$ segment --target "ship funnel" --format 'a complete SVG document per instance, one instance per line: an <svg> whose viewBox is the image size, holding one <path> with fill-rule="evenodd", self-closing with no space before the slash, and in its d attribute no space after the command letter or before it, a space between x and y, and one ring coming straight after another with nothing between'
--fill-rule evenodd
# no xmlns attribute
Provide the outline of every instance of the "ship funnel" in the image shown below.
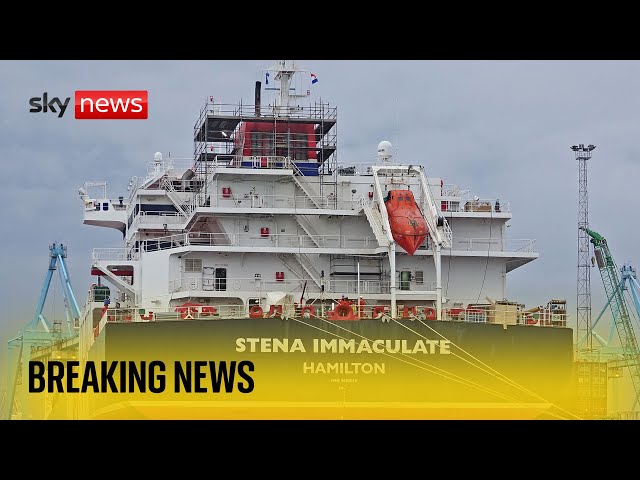
<svg viewBox="0 0 640 480"><path fill-rule="evenodd" d="M378 158L379 161L386 162L390 161L392 154L392 144L388 141L384 140L379 143L377 148Z"/></svg>
<svg viewBox="0 0 640 480"><path fill-rule="evenodd" d="M255 88L255 116L260 116L261 93L261 83L260 81L256 81Z"/></svg>

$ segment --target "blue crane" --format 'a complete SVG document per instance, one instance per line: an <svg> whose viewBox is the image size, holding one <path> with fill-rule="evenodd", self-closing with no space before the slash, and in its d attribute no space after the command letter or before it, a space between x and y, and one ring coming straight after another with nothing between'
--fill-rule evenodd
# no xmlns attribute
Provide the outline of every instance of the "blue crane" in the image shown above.
<svg viewBox="0 0 640 480"><path fill-rule="evenodd" d="M628 287L631 291L637 312L640 317L640 286L637 281L634 270L630 266L626 265L620 270L621 276L608 246L606 239L598 233L585 227L579 227L591 237L591 242L594 246L595 257L603 282L608 301L591 328L597 324L606 309L610 307L614 322L620 341L623 356L629 369L635 393L633 409L640 398L640 351L623 291Z"/></svg>
<svg viewBox="0 0 640 480"><path fill-rule="evenodd" d="M70 338L76 336L79 325L80 311L71 284L67 266L65 260L67 256L67 248L63 243L50 245L49 265L33 318L29 321L17 336L8 342L9 352L14 354L10 360L8 380L8 397L6 407L7 417L11 418L16 396L16 390L20 376L22 365L27 365L32 346L39 346L50 345L63 337ZM64 331L57 329L55 319L50 323L43 314L43 310L54 273L58 269L63 292L67 327Z"/></svg>
<svg viewBox="0 0 640 480"><path fill-rule="evenodd" d="M43 310L53 275L56 269L56 264L59 264L59 275L62 286L68 328L67 330L70 334L79 321L80 311L74 294L71 285L67 267L65 260L67 256L67 247L62 244L53 243L50 247L50 260L49 267L46 273L44 282L33 319L27 325L28 329L37 328L40 324L45 331L49 331L53 325L50 325L43 315Z"/></svg>

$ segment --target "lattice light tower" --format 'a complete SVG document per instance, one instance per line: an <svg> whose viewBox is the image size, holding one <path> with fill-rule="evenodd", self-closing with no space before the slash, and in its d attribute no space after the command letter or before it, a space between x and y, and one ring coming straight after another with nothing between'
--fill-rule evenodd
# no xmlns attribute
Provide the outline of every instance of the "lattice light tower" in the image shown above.
<svg viewBox="0 0 640 480"><path fill-rule="evenodd" d="M579 178L579 201L578 230L578 263L577 286L577 313L576 346L577 352L591 352L593 346L592 339L590 272L591 264L591 253L590 238L585 229L589 228L588 219L587 161L591 158L592 152L596 147L592 145L579 144L571 147L578 162ZM582 343L578 345L579 339L584 339Z"/></svg>

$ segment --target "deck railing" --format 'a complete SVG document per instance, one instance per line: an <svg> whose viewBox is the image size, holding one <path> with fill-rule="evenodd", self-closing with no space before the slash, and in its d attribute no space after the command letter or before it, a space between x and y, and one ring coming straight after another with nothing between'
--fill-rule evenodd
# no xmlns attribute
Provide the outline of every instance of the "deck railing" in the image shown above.
<svg viewBox="0 0 640 480"><path fill-rule="evenodd" d="M369 249L377 248L378 244L376 238L368 236L322 235L274 234L269 232L261 233L213 233L191 232L153 238L141 241L137 248L94 248L92 257L92 261L123 261L138 260L141 252L148 252L190 246L219 246L260 247L304 248ZM453 251L483 251L533 253L537 252L534 239L517 239L467 238L453 237ZM150 222L150 215L144 219ZM167 217L173 219L177 217Z"/></svg>

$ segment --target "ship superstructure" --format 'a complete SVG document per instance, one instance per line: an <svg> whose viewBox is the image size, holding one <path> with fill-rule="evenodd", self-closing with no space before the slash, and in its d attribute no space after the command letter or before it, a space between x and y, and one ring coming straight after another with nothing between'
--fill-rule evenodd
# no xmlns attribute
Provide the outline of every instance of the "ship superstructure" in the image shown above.
<svg viewBox="0 0 640 480"><path fill-rule="evenodd" d="M510 241L506 236L506 224L512 216L508 203L472 197L456 185L444 184L443 179L427 175L422 158L409 159L406 165L395 162L388 141L379 143L377 158L370 164L345 165L337 161L337 109L329 104L311 101L311 78L292 61L280 61L266 71L272 79L273 101L264 106L261 101L262 82L256 82L255 105L226 105L207 100L194 127L194 159L183 160L165 157L157 152L146 176L131 178L128 198L89 197L89 188L107 185L97 181L82 188L85 224L115 228L123 232L124 246L117 249L94 248L92 272L107 279L119 291L117 315L142 316L160 320L167 312L172 319L181 306L191 304L188 315L203 313L201 307L220 316L246 315L252 307L260 306L266 314L273 299L288 296L297 304L326 305L327 310L341 298L360 299L369 309L382 306L391 317L402 316L403 309L433 307L439 320L452 310L465 313L465 306L505 297L507 273L539 257L533 240ZM427 224L429 235L411 256L394 240L385 203L390 191L409 190Z"/></svg>

